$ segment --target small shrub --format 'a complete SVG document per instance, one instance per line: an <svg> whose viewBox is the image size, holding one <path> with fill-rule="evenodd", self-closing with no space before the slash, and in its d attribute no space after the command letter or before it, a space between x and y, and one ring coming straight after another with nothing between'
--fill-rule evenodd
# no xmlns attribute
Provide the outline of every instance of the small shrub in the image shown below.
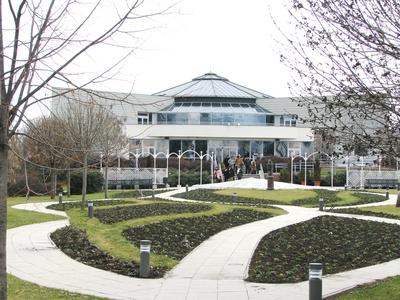
<svg viewBox="0 0 400 300"><path fill-rule="evenodd" d="M76 201L72 202L64 202L61 204L53 204L46 207L49 209L57 210L61 211L64 211L75 208L80 208L81 206L81 202L79 201ZM132 204L136 203L135 201L121 200L98 200L94 201L89 201L87 202L92 202L94 207L103 206L107 206L123 204Z"/></svg>
<svg viewBox="0 0 400 300"><path fill-rule="evenodd" d="M87 175L87 193L92 193L99 192L102 190L103 184L104 179L102 173L98 171L89 171ZM73 172L75 173L71 173L71 194L77 195L82 193L82 186L83 172Z"/></svg>
<svg viewBox="0 0 400 300"><path fill-rule="evenodd" d="M193 170L189 170L181 171L180 185L184 186L187 184L190 186L195 185L200 183L200 171L197 169L191 169ZM167 183L171 186L177 186L178 184L178 171L174 169L169 171L169 175ZM205 184L210 183L210 172L207 170L203 169L203 173L202 182L203 183Z"/></svg>

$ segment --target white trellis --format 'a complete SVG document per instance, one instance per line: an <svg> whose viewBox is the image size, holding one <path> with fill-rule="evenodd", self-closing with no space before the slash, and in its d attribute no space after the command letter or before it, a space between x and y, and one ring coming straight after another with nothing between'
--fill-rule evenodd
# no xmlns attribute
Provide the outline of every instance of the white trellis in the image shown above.
<svg viewBox="0 0 400 300"><path fill-rule="evenodd" d="M291 184L293 184L293 175L294 171L293 168L294 160L297 158L301 158L303 159L305 163L304 174L304 185L307 185L307 163L308 159L318 154L319 155L324 155L331 160L331 186L332 188L334 184L333 181L334 159L334 156L332 155L326 154L328 153L316 151L308 155L307 154L306 152L304 156L303 156L299 154L297 155L292 155L291 158Z"/></svg>
<svg viewBox="0 0 400 300"><path fill-rule="evenodd" d="M130 152L129 154L135 157L135 168L138 179L139 177L139 170L138 161L140 157L151 156L153 157L153 164L154 174L153 185L157 185L157 157L162 157L162 156L166 158L166 177L168 181L169 167L169 157L178 157L178 187L181 187L181 160L184 155L190 153L196 156L200 159L200 176L199 182L201 186L203 183L203 160L207 158L211 160L210 174L211 178L211 183L213 183L213 170L214 152L212 152L210 156L208 153L204 154L203 155L203 151L197 152L190 149L183 152L179 149L178 153L174 152L170 153L158 152L159 153L141 152L139 153L137 149L135 153Z"/></svg>

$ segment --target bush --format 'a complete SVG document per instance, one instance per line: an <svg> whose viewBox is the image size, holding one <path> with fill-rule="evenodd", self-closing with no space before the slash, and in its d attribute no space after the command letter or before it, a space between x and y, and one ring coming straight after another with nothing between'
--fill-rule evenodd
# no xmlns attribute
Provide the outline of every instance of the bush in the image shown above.
<svg viewBox="0 0 400 300"><path fill-rule="evenodd" d="M187 184L190 186L195 185L200 183L200 171L196 169L192 169L194 170L181 171L180 185L184 186ZM173 169L169 171L168 184L171 186L177 186L178 184L178 170ZM203 170L202 184L210 183L210 172L207 170Z"/></svg>
<svg viewBox="0 0 400 300"><path fill-rule="evenodd" d="M29 176L29 187L31 191L29 195L42 194L50 194L51 188L51 182L42 182L42 177L36 176ZM13 196L25 196L27 193L26 183L25 176L17 176L15 183L8 185L8 195ZM61 184L57 184L56 190L56 194L63 191L63 188Z"/></svg>
<svg viewBox="0 0 400 300"><path fill-rule="evenodd" d="M103 184L104 179L102 173L98 171L89 171L87 177L87 193L92 193L99 192L102 190ZM73 172L75 173L71 173L71 194L77 195L82 193L82 186L83 172Z"/></svg>

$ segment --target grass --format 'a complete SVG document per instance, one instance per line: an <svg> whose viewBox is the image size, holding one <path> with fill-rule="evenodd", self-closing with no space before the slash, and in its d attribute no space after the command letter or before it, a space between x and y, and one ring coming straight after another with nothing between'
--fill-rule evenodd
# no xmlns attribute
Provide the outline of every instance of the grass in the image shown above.
<svg viewBox="0 0 400 300"><path fill-rule="evenodd" d="M388 189L367 189L365 190L366 192L375 193L386 194L387 190ZM389 189L389 194L397 194L400 192L396 189Z"/></svg>
<svg viewBox="0 0 400 300"><path fill-rule="evenodd" d="M363 285L351 290L338 295L326 298L326 300L387 300L398 300L400 297L400 276L396 276L379 281L369 284Z"/></svg>
<svg viewBox="0 0 400 300"><path fill-rule="evenodd" d="M105 252L113 256L126 261L130 261L139 262L140 254L139 249L122 236L122 232L128 228L181 218L188 218L198 216L209 216L231 211L236 207L231 205L226 205L214 204L211 210L194 213L180 213L165 215L151 216L143 218L124 221L110 225L101 223L97 218L89 219L86 212L83 212L79 209L72 209L67 211L70 218L71 225L75 226L80 229L86 231L89 241ZM171 268L177 264L177 260L167 256L155 254L151 256L151 264L155 266ZM260 210L268 212L274 215L279 215L284 213L284 211L276 208L260 208ZM137 205L149 204L149 200L137 200Z"/></svg>
<svg viewBox="0 0 400 300"><path fill-rule="evenodd" d="M178 197L193 199L204 201L219 202L232 202L232 194L235 193L238 195L237 203L242 203L258 205L272 204L295 205L306 207L317 207L319 198L324 198L326 207L337 206L345 206L349 205L370 203L384 201L385 199L383 196L375 194L363 193L351 191L332 191L324 189L306 190L297 189L287 190L274 190L272 191L256 189L233 189L211 190L202 190L200 189L191 191L188 193L182 193L175 196Z"/></svg>
<svg viewBox="0 0 400 300"><path fill-rule="evenodd" d="M80 300L101 300L106 298L101 298L92 296L88 296L69 292L67 291L56 289L43 287L17 278L11 275L7 275L8 289L8 300L41 300L45 299L58 300L67 300L71 299Z"/></svg>
<svg viewBox="0 0 400 300"><path fill-rule="evenodd" d="M18 204L32 203L45 202L53 202L59 200L51 200L49 196L36 196L27 198L25 197L9 197L7 200L7 229L9 229L21 226L26 225L45 222L50 221L54 221L63 219L64 217L47 214L28 211L17 209L11 207ZM103 193L95 193L87 195L87 200L92 200L101 198L105 197ZM69 201L74 201L81 200L81 195L74 195L68 198L64 197L64 200ZM117 191L109 192L110 196L116 193Z"/></svg>
<svg viewBox="0 0 400 300"><path fill-rule="evenodd" d="M225 195L231 196L233 193L237 193L239 197L253 198L260 199L269 199L271 200L287 202L287 204L291 204L292 201L299 199L305 199L318 196L314 191L310 190L295 189L291 190L274 190L272 191L256 189L223 189L215 192L216 194Z"/></svg>
<svg viewBox="0 0 400 300"><path fill-rule="evenodd" d="M384 206L380 206L362 207L356 208L338 209L332 210L332 212L339 213L355 214L362 215L375 216L379 217L386 218L400 219L400 208L393 205L388 205Z"/></svg>
<svg viewBox="0 0 400 300"><path fill-rule="evenodd" d="M32 300L53 299L57 300L66 299L89 300L105 299L96 297L82 295L61 290L43 287L17 278L9 274L7 277L8 285L8 299L13 300L23 300L27 299ZM28 198L24 197L9 197L7 200L7 228L9 229L25 225L58 220L63 219L63 217L40 213L20 210L12 208L12 206L19 204L45 202L55 201L49 198L49 196L36 196ZM103 198L104 193L97 193L93 194L89 194L87 199L94 199ZM66 199L67 200L80 200L81 195L76 195Z"/></svg>

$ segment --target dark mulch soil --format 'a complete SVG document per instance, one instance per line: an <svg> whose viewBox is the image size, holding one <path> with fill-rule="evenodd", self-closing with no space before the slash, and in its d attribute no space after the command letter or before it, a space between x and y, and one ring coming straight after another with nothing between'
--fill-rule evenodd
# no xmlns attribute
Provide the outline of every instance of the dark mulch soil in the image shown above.
<svg viewBox="0 0 400 300"><path fill-rule="evenodd" d="M213 207L211 205L199 204L177 203L152 203L152 204L129 206L121 207L117 207L106 209L95 210L94 216L99 219L102 223L109 224L115 223L131 219L157 215L161 215L177 213L194 213L209 210Z"/></svg>
<svg viewBox="0 0 400 300"><path fill-rule="evenodd" d="M249 209L234 209L233 211L216 215L187 218L181 218L127 229L123 231L123 236L138 246L141 239L147 239L152 241L152 249L155 253L169 256L179 260L185 256L194 248L213 235L223 230L236 226L272 217L272 214Z"/></svg>
<svg viewBox="0 0 400 300"><path fill-rule="evenodd" d="M56 231L51 234L51 238L58 248L60 248L65 254L74 259L87 265L97 268L132 277L139 277L139 265L133 262L128 262L120 260L102 251L95 246L91 244L87 238L86 233L71 226L67 226ZM151 268L150 277L155 278L162 277L167 270L159 267Z"/></svg>
<svg viewBox="0 0 400 300"><path fill-rule="evenodd" d="M148 196L151 196L153 192L151 191L153 190L138 190L124 191L117 193L112 196L114 198L136 198ZM154 195L166 192L171 190L162 189L164 190L154 190Z"/></svg>
<svg viewBox="0 0 400 300"><path fill-rule="evenodd" d="M276 230L265 236L259 244L252 259L249 271L249 281L258 282L279 283L300 282L308 279L308 265L312 262L323 262L323 274L330 274L372 265L392 260L400 257L400 226L393 224L329 216L322 216L308 221L296 224Z"/></svg>
<svg viewBox="0 0 400 300"><path fill-rule="evenodd" d="M72 202L64 202L61 204L53 204L46 207L49 209L57 210L61 211L64 211L75 208L80 208L81 206L81 202L79 201L76 201ZM97 200L93 201L86 201L88 202L92 202L94 207L105 206L117 205L126 204L132 204L136 203L135 201L121 200Z"/></svg>
<svg viewBox="0 0 400 300"><path fill-rule="evenodd" d="M287 202L268 199L262 199L247 197L238 197L236 202L233 201L232 196L217 194L215 190L203 189L192 190L192 191L176 194L174 197L201 201L231 203L238 203L254 205L271 204L278 204L287 205ZM322 190L313 190L317 195L313 197L302 199L292 201L291 205L308 205L316 207L319 205L319 198L324 198L326 206L331 206L350 205L348 204L338 204L338 202L343 200L339 198L338 199L336 191L325 190L321 189ZM363 204L384 201L385 197L380 195L354 192L353 195L359 199L353 204Z"/></svg>

